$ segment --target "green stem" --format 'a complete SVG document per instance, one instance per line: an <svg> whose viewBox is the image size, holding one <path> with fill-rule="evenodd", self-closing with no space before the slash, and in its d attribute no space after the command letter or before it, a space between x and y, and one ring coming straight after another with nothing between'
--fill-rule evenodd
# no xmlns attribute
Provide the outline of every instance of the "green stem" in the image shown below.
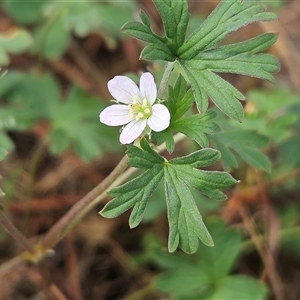
<svg viewBox="0 0 300 300"><path fill-rule="evenodd" d="M174 67L175 61L173 62L168 62L163 75L158 92L157 96L158 98L162 98L164 94L165 93L168 86L168 81L170 77L171 73L172 72Z"/></svg>

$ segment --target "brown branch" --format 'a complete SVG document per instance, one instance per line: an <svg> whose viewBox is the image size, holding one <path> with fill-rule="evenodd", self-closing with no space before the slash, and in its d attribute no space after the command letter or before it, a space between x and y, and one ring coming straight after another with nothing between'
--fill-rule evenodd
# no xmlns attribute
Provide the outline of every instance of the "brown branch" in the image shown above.
<svg viewBox="0 0 300 300"><path fill-rule="evenodd" d="M34 253L35 251L35 246L22 234L8 218L3 212L0 208L0 223L5 230L12 236L21 247L31 253Z"/></svg>

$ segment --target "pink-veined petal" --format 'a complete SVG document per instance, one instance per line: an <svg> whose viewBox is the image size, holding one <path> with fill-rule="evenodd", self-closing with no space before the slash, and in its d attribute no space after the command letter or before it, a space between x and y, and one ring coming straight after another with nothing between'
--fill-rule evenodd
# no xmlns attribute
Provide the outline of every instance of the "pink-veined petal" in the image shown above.
<svg viewBox="0 0 300 300"><path fill-rule="evenodd" d="M129 110L128 106L124 105L120 105L116 104L117 105L112 105L106 108L101 112L99 116L100 118L100 122L107 125L112 126L118 126L126 124L130 122L131 120L129 117Z"/></svg>
<svg viewBox="0 0 300 300"><path fill-rule="evenodd" d="M153 131L158 132L159 132L165 129L169 126L170 122L170 114L166 106L165 106L161 104L156 104L152 106L152 114L148 120L147 121L149 126Z"/></svg>
<svg viewBox="0 0 300 300"><path fill-rule="evenodd" d="M128 124L125 126L120 135L120 142L123 144L129 144L131 143L141 135L145 128L147 123L147 120L143 119L145 120L132 121Z"/></svg>
<svg viewBox="0 0 300 300"><path fill-rule="evenodd" d="M148 100L148 103L152 105L155 101L157 96L157 88L155 83L154 78L151 73L147 72L145 73L143 73L140 79L140 87L139 85L140 91L140 96L141 100L146 99Z"/></svg>
<svg viewBox="0 0 300 300"><path fill-rule="evenodd" d="M116 100L123 103L128 104L132 103L133 101L134 96L138 96L139 94L139 89L135 83L129 78L125 76L116 76L108 82L108 87L109 91L114 98Z"/></svg>

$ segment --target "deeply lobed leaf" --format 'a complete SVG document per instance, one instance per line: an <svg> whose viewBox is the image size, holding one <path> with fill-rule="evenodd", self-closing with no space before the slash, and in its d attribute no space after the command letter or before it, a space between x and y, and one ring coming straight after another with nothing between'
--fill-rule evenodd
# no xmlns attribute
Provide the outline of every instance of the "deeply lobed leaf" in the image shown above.
<svg viewBox="0 0 300 300"><path fill-rule="evenodd" d="M219 160L221 156L220 152L214 149L206 148L207 149L202 149L185 156L179 158L175 158L169 161L170 163L174 165L178 165L182 164L184 165L188 165L195 168L208 166L214 163L218 160Z"/></svg>
<svg viewBox="0 0 300 300"><path fill-rule="evenodd" d="M163 23L167 40L167 45L174 55L177 56L177 52L179 48L180 48L184 41L188 23L189 19L189 15L187 3L187 0L180 0L176 1L172 0L153 0L162 18Z"/></svg>
<svg viewBox="0 0 300 300"><path fill-rule="evenodd" d="M143 217L147 202L161 180L163 175L162 165L157 164L140 175L132 180L118 187L111 190L108 194L114 197L116 197L108 203L101 211L101 215L108 218L113 218L118 216L128 210L134 206L130 219L130 227L133 228L137 226L141 221Z"/></svg>
<svg viewBox="0 0 300 300"><path fill-rule="evenodd" d="M213 246L213 241L205 226L192 196L185 183L184 183L176 176L178 175L175 169L171 165L167 165L164 169L164 177L166 198L168 215L169 227L170 229L169 234L168 247L170 252L174 252L179 245L182 249L182 250L188 253L192 253L196 251L198 247L198 238L205 244L209 246Z"/></svg>
<svg viewBox="0 0 300 300"><path fill-rule="evenodd" d="M155 164L160 164L164 162L164 158L154 151L148 143L143 139L140 141L141 148L135 147L137 146L129 145L127 146L129 159L128 164L133 167L144 169L148 169L152 167Z"/></svg>
<svg viewBox="0 0 300 300"><path fill-rule="evenodd" d="M238 100L244 100L245 98L243 94L241 93L229 83L208 69L203 68L201 60L188 60L184 61L179 61L182 68L185 72L194 90L193 90L195 99L199 112L203 113L207 110L208 106L208 96L211 98L219 109L232 118L239 121L242 121L244 113L243 107Z"/></svg>
<svg viewBox="0 0 300 300"><path fill-rule="evenodd" d="M181 75L180 75L177 80L173 88L171 85L169 88L169 98L166 104L170 112L171 116L171 123L175 121L180 119L191 107L194 101L192 90L190 89L187 90L187 83L183 76Z"/></svg>
<svg viewBox="0 0 300 300"><path fill-rule="evenodd" d="M219 220L210 220L206 226L214 239L215 245L213 248L209 248L204 245L200 244L197 252L193 256L188 256L178 253L170 255L163 251L161 245L157 245L154 251L149 251L153 262L160 267L167 270L156 277L153 283L157 289L167 294L173 299L191 299L195 300L202 299L216 300L223 299L258 299L262 300L266 298L267 290L265 286L255 279L244 275L232 275L232 270L238 257L241 245L241 233L227 226Z"/></svg>
<svg viewBox="0 0 300 300"><path fill-rule="evenodd" d="M230 117L241 122L243 118L243 107L238 100L244 100L244 96L230 84L214 73L234 73L266 79L273 82L274 78L270 73L277 72L280 67L277 59L268 54L257 54L274 44L277 38L276 34L265 34L240 43L222 46L218 46L219 42L232 32L251 23L259 21L269 21L277 19L277 14L266 12L264 6L257 1L249 0L242 0L232 1L222 0L216 8L202 24L185 40L184 39L188 19L187 4L185 0L178 1L166 0L154 0L155 3L164 23L166 37L161 37L154 34L150 28L150 19L141 14L142 23L132 22L124 26L125 33L150 43L142 52L141 57L145 59L173 61L177 60L189 80L199 112L204 113L208 108L208 96L219 109ZM198 143L206 145L205 137L194 134L194 138L198 139ZM173 145L169 143L168 151L170 151ZM176 119L181 116L176 115Z"/></svg>
<svg viewBox="0 0 300 300"><path fill-rule="evenodd" d="M189 186L198 190L205 195L213 199L220 200L224 200L227 198L225 194L219 190L229 188L236 184L236 180L234 180L230 174L224 172L199 170L195 169L188 165L177 165L173 168L177 171L178 180L186 182L185 183Z"/></svg>
<svg viewBox="0 0 300 300"><path fill-rule="evenodd" d="M174 61L175 57L171 51L166 44L166 39L161 37L157 35L151 30L150 26L149 19L145 12L141 11L140 15L143 23L135 22L136 21L126 23L122 28L122 31L131 36L149 43L150 45L146 46L143 50L141 56L145 59L151 59L149 60L159 59L169 61Z"/></svg>
<svg viewBox="0 0 300 300"><path fill-rule="evenodd" d="M181 59L186 60L192 59L194 57L201 51L211 48L232 32L237 30L242 27L254 22L261 21L267 21L276 20L277 18L276 14L268 12L265 12L264 6L257 1L249 0L242 0L232 1L222 0L216 8L200 26L198 29L196 29L182 46L179 51L179 55Z"/></svg>
<svg viewBox="0 0 300 300"><path fill-rule="evenodd" d="M271 163L268 157L257 149L267 146L269 139L264 136L253 131L247 130L234 130L220 133L210 136L210 138L217 148L222 154L221 160L224 166L224 169L229 172L232 168L237 167L238 164L236 159L231 150L231 149L238 153L240 157L244 160L249 164L255 168L270 172L271 168Z"/></svg>
<svg viewBox="0 0 300 300"><path fill-rule="evenodd" d="M207 69L219 73L221 72L226 73L232 73L246 75L264 79L274 82L274 77L269 73L274 73L279 71L279 65L276 58L267 54L254 55L257 53L263 51L268 48L276 42L277 38L277 34L267 33L243 42L223 46L211 49L209 51L201 52L194 57L192 61L198 64L198 70Z"/></svg>
<svg viewBox="0 0 300 300"><path fill-rule="evenodd" d="M195 169L198 167L210 165L218 160L221 154L217 151L212 149L205 149L199 150L189 155L167 161L153 150L146 140L142 139L140 143L141 148L132 145L128 145L129 165L139 168L146 169L144 173L124 184L111 190L109 193L114 199L107 204L100 213L105 217L112 218L117 216L133 207L129 222L131 228L136 227L141 221L143 217L147 203L149 199L161 180L164 179L165 193L166 197L169 225L170 229L168 246L171 252L175 251L178 246L184 251L188 253L192 253L196 251L198 247L198 238L207 245L213 246L213 242L205 226L189 188L189 186L198 190L209 197L221 200L227 197L219 190L231 187L237 182L227 173L206 171Z"/></svg>
<svg viewBox="0 0 300 300"><path fill-rule="evenodd" d="M141 11L140 16L143 23L135 22L130 22L124 25L122 29L126 34L145 41L150 44L142 51L141 58L153 60L157 59L161 60L172 61L176 59L178 50L184 42L186 32L189 19L189 15L187 3L187 0L180 0L176 1L170 0L153 0L162 18L166 35L163 37L157 35L150 29L150 20L145 12Z"/></svg>
<svg viewBox="0 0 300 300"><path fill-rule="evenodd" d="M171 123L170 128L175 131L180 132L184 134L195 141L203 148L205 148L209 146L208 140L205 134L210 134L220 132L221 128L217 124L212 121L216 116L213 111L207 111L202 115L198 114L190 116L184 118Z"/></svg>

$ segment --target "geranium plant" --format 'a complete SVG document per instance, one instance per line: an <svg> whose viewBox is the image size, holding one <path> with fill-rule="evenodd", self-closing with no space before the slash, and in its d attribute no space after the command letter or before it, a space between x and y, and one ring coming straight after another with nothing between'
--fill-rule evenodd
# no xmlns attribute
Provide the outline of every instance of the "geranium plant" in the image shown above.
<svg viewBox="0 0 300 300"><path fill-rule="evenodd" d="M199 169L213 164L221 157L223 148L218 150L210 148L207 136L221 131L215 113L208 109L208 98L210 98L220 110L231 118L241 122L243 118L243 107L239 101L246 99L236 88L216 74L220 72L235 73L257 77L273 81L271 73L280 70L277 59L268 54L260 54L276 41L276 34L268 33L239 43L228 45L220 45L221 41L230 33L250 23L258 21L268 21L276 19L276 14L264 12L264 7L257 1L222 1L207 19L186 39L186 33L189 17L187 1L153 0L164 23L165 35L161 37L152 31L150 19L144 11L139 12L142 22L129 22L122 27L124 32L149 44L141 53L141 59L167 61L167 66L161 83L159 98L166 101L150 107L156 100L156 90L150 73L143 73L140 82L140 91L130 79L123 77L116 77L108 83L109 90L117 101L127 104L127 106L116 104L105 109L100 115L100 122L114 126L128 124L121 131L120 142L124 144L135 143L127 146L128 165L145 170L141 175L122 185L111 190L109 194L114 197L101 212L103 216L113 218L133 207L129 223L131 228L137 226L142 220L148 200L160 182L164 182L169 228L169 251L174 252L178 246L188 254L197 251L198 239L208 246L213 246L213 241L202 220L190 190L194 188L212 199L223 200L227 198L221 190L228 189L238 182L228 173L220 171L210 171ZM175 145L173 133L177 131L197 142L202 149L183 157L174 158L169 161L158 153L157 145L164 143L169 152L173 152ZM180 65L182 74L173 87L168 88L168 80L175 63ZM198 112L191 115L191 106L195 100ZM146 78L152 79L147 83Z"/></svg>
<svg viewBox="0 0 300 300"><path fill-rule="evenodd" d="M147 43L141 54L141 59L165 61L166 67L160 85L156 87L154 76L149 72L144 72L140 78L139 86L131 79L122 75L116 76L108 82L108 88L115 103L100 111L100 122L110 126L121 126L120 143L126 145L127 151L124 157L110 175L71 208L62 219L48 231L37 246L21 238L19 234L7 221L1 212L1 224L31 253L25 258L35 261L39 259L60 240L98 203L108 194L114 198L106 204L100 214L105 217L113 218L132 208L129 224L131 228L136 227L142 221L148 200L161 182L164 184L169 230L168 248L171 253L179 247L188 254L197 251L200 239L206 246L213 246L214 242L203 221L192 194L193 188L208 197L217 200L225 200L226 196L223 191L237 184L239 178L234 179L227 171L212 171L205 168L216 162L222 157L222 162L228 171L234 164L234 157L227 147L237 148L242 158L256 168L268 171L270 165L268 159L254 148L264 144L259 135L251 133L252 144L241 146L238 136L231 146L222 134L215 107L234 121L243 122L244 109L240 101L245 99L244 95L218 73L234 73L274 81L272 74L280 69L276 58L263 52L276 42L277 33L266 33L248 40L228 45L223 43L224 38L229 34L253 22L276 20L277 16L271 12L266 12L260 1L246 0L222 0L208 18L200 24L191 35L187 36L187 28L190 17L187 0L153 0L163 22L165 32L163 36L154 33L151 28L151 20L144 11L140 12L141 22L134 21L126 24L122 27L123 32ZM177 142L187 137L198 144L199 149L184 156L167 158L161 152L166 149L172 156ZM176 64L176 72L180 73L175 83L170 85L169 78ZM138 169L142 170L141 174L125 183L126 179ZM209 106L209 98L215 106ZM74 127L63 125L62 129ZM251 159L252 154L260 159ZM216 150L209 147L215 144Z"/></svg>

